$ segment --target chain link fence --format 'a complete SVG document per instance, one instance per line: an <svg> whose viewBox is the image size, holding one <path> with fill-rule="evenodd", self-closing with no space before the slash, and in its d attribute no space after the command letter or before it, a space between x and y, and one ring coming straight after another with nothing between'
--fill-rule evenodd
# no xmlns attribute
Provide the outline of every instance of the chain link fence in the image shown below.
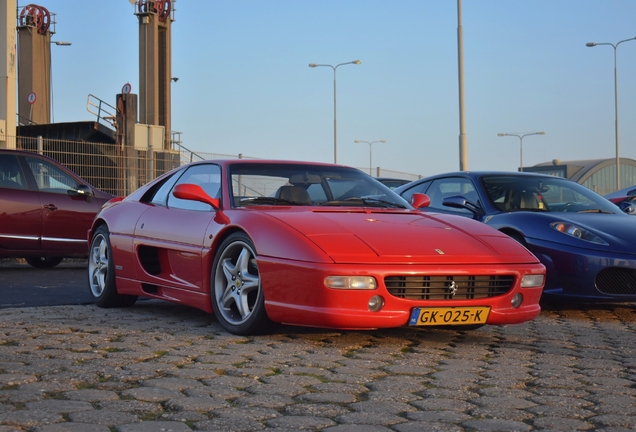
<svg viewBox="0 0 636 432"><path fill-rule="evenodd" d="M171 149L139 149L104 143L50 139L39 137L19 137L8 137L4 145L9 148L42 154L64 165L94 186L113 195L126 195L162 174L184 164L201 160L246 158L247 159L259 159L241 154L229 154L202 152L188 149L179 142L174 142ZM418 175L383 169L377 167L375 177L387 177L414 180L422 177ZM358 168L367 173L369 168Z"/></svg>

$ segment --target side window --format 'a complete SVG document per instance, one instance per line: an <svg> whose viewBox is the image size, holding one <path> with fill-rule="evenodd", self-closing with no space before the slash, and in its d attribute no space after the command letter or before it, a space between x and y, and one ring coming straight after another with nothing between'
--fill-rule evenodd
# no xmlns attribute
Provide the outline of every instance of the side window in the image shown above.
<svg viewBox="0 0 636 432"><path fill-rule="evenodd" d="M429 208L442 210L446 212L467 213L472 213L466 209L460 209L444 206L442 203L444 198L455 196L462 196L473 203L478 204L478 195L472 183L468 179L457 177L451 177L434 180L426 194L432 199Z"/></svg>
<svg viewBox="0 0 636 432"><path fill-rule="evenodd" d="M183 174L174 184L174 186L181 184L197 184L211 197L216 198L220 197L220 190L221 180L220 169L218 165L212 164L201 164L192 166L186 170ZM167 206L171 208L176 208L188 210L207 211L214 209L208 204L196 201L179 199L170 193L167 200Z"/></svg>
<svg viewBox="0 0 636 432"><path fill-rule="evenodd" d="M431 183L431 181L427 181L425 182L419 183L403 192L401 196L405 199L410 203L411 201L412 195L415 193L426 193L427 190Z"/></svg>
<svg viewBox="0 0 636 432"><path fill-rule="evenodd" d="M25 179L16 156L8 154L0 154L0 187L6 188L23 189L27 188Z"/></svg>
<svg viewBox="0 0 636 432"><path fill-rule="evenodd" d="M143 200L156 205L166 206L167 204L169 193L173 188L175 183L183 173L182 171L176 173L169 178L164 181L156 190L150 199Z"/></svg>
<svg viewBox="0 0 636 432"><path fill-rule="evenodd" d="M76 180L54 165L46 161L31 157L26 157L27 162L32 172L38 187L40 191L45 192L52 193L67 194L67 190L77 190L78 185Z"/></svg>

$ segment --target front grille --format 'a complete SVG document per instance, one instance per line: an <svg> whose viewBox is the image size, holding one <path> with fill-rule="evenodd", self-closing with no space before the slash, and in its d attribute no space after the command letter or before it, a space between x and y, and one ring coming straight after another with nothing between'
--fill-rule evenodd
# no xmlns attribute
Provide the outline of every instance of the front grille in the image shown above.
<svg viewBox="0 0 636 432"><path fill-rule="evenodd" d="M387 276L384 280L389 293L396 297L415 300L459 300L494 297L507 293L513 287L515 276Z"/></svg>
<svg viewBox="0 0 636 432"><path fill-rule="evenodd" d="M595 282L597 289L601 292L608 294L636 294L636 271L623 268L605 268L597 274Z"/></svg>

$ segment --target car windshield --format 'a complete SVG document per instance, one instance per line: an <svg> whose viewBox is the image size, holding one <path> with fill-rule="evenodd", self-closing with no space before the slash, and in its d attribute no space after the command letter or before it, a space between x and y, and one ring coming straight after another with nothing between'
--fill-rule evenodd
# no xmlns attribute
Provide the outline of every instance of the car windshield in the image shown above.
<svg viewBox="0 0 636 432"><path fill-rule="evenodd" d="M537 177L518 175L495 175L482 177L481 182L492 204L501 211L571 212L608 213L618 213L618 207L580 184L557 177Z"/></svg>
<svg viewBox="0 0 636 432"><path fill-rule="evenodd" d="M231 182L230 192L232 196L234 206L278 205L349 206L392 208L412 208L408 203L389 188L357 169L346 167L298 164L254 163L241 163L229 166Z"/></svg>

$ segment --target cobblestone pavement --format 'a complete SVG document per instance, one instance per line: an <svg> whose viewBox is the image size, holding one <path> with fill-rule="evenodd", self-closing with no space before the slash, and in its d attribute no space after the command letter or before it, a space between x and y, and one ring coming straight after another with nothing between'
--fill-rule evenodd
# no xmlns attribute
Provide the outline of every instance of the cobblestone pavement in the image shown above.
<svg viewBox="0 0 636 432"><path fill-rule="evenodd" d="M298 430L351 431L477 431L590 430L618 431L636 429L636 305L545 311L533 322L515 326L481 328L473 331L404 329L358 332L284 328L277 334L250 338L233 336L221 330L214 317L190 308L154 301L142 301L132 308L103 310L92 306L63 306L2 309L0 316L0 432L15 431L59 432L108 431L294 431Z"/></svg>

